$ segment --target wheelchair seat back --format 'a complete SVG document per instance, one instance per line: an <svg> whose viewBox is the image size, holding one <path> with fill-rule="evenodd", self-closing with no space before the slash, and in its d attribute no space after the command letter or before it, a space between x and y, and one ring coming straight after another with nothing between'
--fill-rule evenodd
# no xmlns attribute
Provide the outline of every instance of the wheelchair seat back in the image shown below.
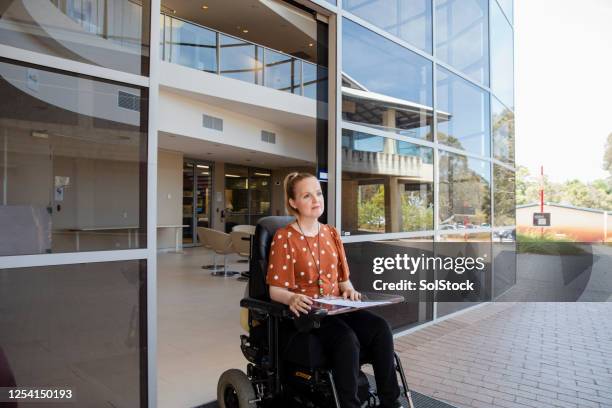
<svg viewBox="0 0 612 408"><path fill-rule="evenodd" d="M269 252L274 235L278 229L285 226L294 221L294 217L290 216L269 216L260 219L256 226L255 233L253 239L253 244L249 268L250 273L249 280L249 297L265 301L270 301L269 290L266 279Z"/></svg>

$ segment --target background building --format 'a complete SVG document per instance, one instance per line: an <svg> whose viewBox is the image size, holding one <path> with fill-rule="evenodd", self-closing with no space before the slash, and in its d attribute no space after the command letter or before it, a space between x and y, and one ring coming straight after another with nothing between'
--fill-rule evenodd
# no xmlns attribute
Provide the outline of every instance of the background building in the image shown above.
<svg viewBox="0 0 612 408"><path fill-rule="evenodd" d="M540 212L540 203L533 203L518 206L516 211L517 221L517 232L525 234L541 234L542 232L560 239L581 242L608 242L612 236L612 220L610 212L598 209L587 208L555 203L544 203L544 213L550 213L551 226L547 227L539 228L533 225L533 214Z"/></svg>
<svg viewBox="0 0 612 408"><path fill-rule="evenodd" d="M341 230L355 285L368 290L371 279L371 258L386 253L484 256L490 260L478 279L479 295L442 302L423 294L382 311L398 333L480 302L493 299L515 283L516 271L512 234L515 224L514 171L513 0L412 0L340 1L212 0L202 2L107 0L15 0L0 2L0 197L0 344L18 384L72 386L83 404L130 406L192 406L210 400L223 365L244 366L237 343L238 302L245 285L235 280L212 277L199 266L212 261L212 251L200 245L204 228L228 233L236 225L254 225L261 216L283 214L281 181L286 173L298 169L315 173L323 183L327 200L326 221ZM239 266L236 253L230 257L230 268ZM167 253L185 247L181 254Z"/></svg>

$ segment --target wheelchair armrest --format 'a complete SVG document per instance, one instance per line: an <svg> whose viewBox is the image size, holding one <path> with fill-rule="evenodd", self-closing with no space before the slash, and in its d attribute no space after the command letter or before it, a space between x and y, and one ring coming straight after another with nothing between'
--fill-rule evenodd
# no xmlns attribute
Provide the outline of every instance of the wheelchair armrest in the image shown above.
<svg viewBox="0 0 612 408"><path fill-rule="evenodd" d="M257 312L281 318L287 318L292 316L294 314L289 310L288 306L281 303L270 301L265 301L249 297L245 297L240 302L240 306L244 307Z"/></svg>
<svg viewBox="0 0 612 408"><path fill-rule="evenodd" d="M290 310L287 305L278 302L270 301L265 301L249 297L241 299L240 306L259 313L265 314L283 319L290 319L294 321L294 324L297 330L301 332L306 332L314 328L318 328L322 319L327 316L328 313L326 309L320 308L314 308L307 314L301 314L298 318Z"/></svg>

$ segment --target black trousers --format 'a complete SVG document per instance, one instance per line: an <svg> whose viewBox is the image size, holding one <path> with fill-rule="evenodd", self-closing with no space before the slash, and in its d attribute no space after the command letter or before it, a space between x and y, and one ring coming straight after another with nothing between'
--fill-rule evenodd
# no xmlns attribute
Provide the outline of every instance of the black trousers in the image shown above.
<svg viewBox="0 0 612 408"><path fill-rule="evenodd" d="M366 310L360 310L352 312L324 318L321 323L321 327L310 332L320 340L326 357L330 361L336 387L342 408L359 408L360 404L357 394L358 375L361 363L367 362L372 364L375 376L378 394L382 407L393 406L399 397L400 391L394 366L393 343L391 330L387 322L381 316Z"/></svg>

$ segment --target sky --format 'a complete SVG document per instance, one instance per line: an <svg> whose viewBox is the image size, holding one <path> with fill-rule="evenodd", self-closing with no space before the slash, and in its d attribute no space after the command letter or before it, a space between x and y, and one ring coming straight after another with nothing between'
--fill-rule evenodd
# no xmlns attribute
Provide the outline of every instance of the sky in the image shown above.
<svg viewBox="0 0 612 408"><path fill-rule="evenodd" d="M612 128L612 0L515 0L515 64L516 164L526 166L532 175L539 174L540 165L544 165L544 173L553 181L560 182L571 179L587 182L609 175L602 168L605 141Z"/></svg>

